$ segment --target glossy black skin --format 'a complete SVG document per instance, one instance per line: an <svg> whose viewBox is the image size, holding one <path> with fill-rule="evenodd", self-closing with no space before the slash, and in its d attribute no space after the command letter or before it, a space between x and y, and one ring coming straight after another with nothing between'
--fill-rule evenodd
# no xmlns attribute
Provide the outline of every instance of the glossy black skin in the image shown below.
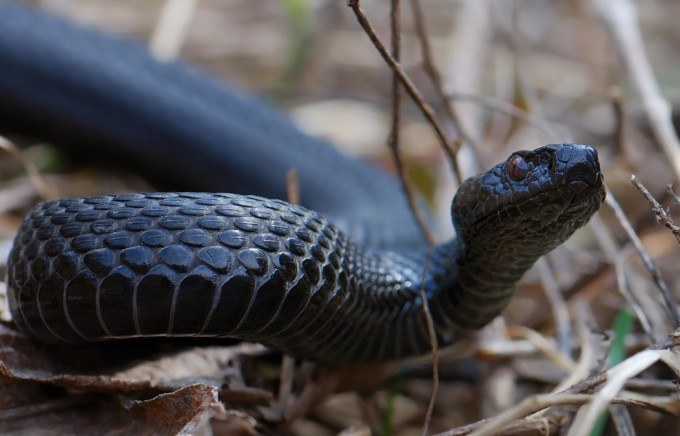
<svg viewBox="0 0 680 436"><path fill-rule="evenodd" d="M208 193L142 194L63 200L38 205L22 223L9 263L9 305L18 326L39 340L75 342L146 336L227 336L259 341L293 355L322 361L354 363L396 359L428 352L429 346L419 290L425 289L440 345L454 342L460 331L478 329L495 317L510 299L515 283L537 258L561 243L596 211L605 196L596 151L585 145L553 145L522 153L526 166L523 179L509 174L507 161L464 183L453 203L451 215L460 238L430 249L418 233L396 181L379 170L337 152L323 142L300 133L283 116L254 97L228 87L184 65L156 63L138 46L6 3L0 5L0 126L56 142L101 150L137 164L147 174L182 189L233 190L277 198L283 197L283 175L292 165L301 176L303 208L259 197Z"/></svg>
<svg viewBox="0 0 680 436"><path fill-rule="evenodd" d="M231 194L189 193L133 194L54 201L38 205L23 222L10 259L10 306L18 326L41 340L75 342L149 336L226 336L258 341L300 357L324 361L353 363L396 359L429 351L419 289L426 290L440 344L452 343L459 331L480 328L496 316L510 300L515 283L538 257L563 242L596 211L605 195L594 148L580 145L553 145L522 154L528 164L525 179L513 180L508 176L507 163L498 165L486 173L466 181L453 202L454 222L461 238L428 250L395 251L364 249L315 212L277 200Z"/></svg>
<svg viewBox="0 0 680 436"><path fill-rule="evenodd" d="M326 142L303 133L283 114L259 98L181 62L159 62L151 57L144 46L82 27L10 2L0 2L0 132L18 133L60 145L76 152L77 156L126 166L164 190L180 191L235 192L287 200L286 175L294 167L299 177L300 204L330 218L349 235L374 247L417 246L425 242L410 212L399 185L384 171L340 152ZM397 235L391 230L397 227L401 230Z"/></svg>

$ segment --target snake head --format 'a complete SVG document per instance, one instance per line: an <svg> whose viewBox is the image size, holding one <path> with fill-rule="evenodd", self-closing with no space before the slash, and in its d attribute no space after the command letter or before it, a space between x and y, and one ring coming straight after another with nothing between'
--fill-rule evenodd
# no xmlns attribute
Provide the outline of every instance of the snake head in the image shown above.
<svg viewBox="0 0 680 436"><path fill-rule="evenodd" d="M606 192L596 150L592 146L578 144L545 145L532 151L521 151L514 153L504 162L498 164L486 172L466 180L456 194L452 206L452 216L457 232L467 246L473 245L489 249L500 246L502 251L511 253L519 250L517 255L528 260L534 260L562 243L577 229L586 223L599 208L605 197Z"/></svg>

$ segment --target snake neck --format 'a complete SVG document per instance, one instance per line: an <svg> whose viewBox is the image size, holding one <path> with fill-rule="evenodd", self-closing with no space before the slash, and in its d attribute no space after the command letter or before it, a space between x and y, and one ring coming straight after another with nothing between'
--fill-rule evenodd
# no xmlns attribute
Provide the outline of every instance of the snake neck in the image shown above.
<svg viewBox="0 0 680 436"><path fill-rule="evenodd" d="M352 317L337 317L337 331L358 338L348 346L338 348L331 338L312 333L326 357L331 356L334 361L350 360L354 361L389 360L426 353L431 347L423 305L422 296L425 292L439 346L453 343L462 332L480 328L500 313L512 296L514 285L535 260L533 255L512 262L489 256L488 251L465 246L458 238L431 248L425 247L408 251L389 251L365 249L341 238L338 245L343 259L343 276L349 279L335 289L333 298L341 301L337 307L345 307ZM333 324L333 318L320 315L319 318ZM311 323L307 330L318 331ZM285 346L295 348L294 342Z"/></svg>
<svg viewBox="0 0 680 436"><path fill-rule="evenodd" d="M515 285L526 271L535 263L539 255L525 252L521 257L512 255L483 244L467 246L458 238L434 248L429 260L431 271L427 286L430 308L436 308L432 311L435 323L448 327L448 331L469 330L476 330L487 324L503 310L513 295ZM445 343L453 341L453 336L448 341L446 336L442 338Z"/></svg>

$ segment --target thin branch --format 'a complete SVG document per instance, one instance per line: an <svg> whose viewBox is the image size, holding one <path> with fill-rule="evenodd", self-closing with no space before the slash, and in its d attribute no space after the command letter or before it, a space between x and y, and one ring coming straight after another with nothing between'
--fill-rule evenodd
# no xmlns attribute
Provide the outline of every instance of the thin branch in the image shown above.
<svg viewBox="0 0 680 436"><path fill-rule="evenodd" d="M35 166L17 146L3 136L0 136L0 149L3 149L12 155L16 159L17 159L24 169L39 196L44 200L54 199L58 197L58 193L52 185L48 184Z"/></svg>
<svg viewBox="0 0 680 436"><path fill-rule="evenodd" d="M572 358L572 333L567 306L557 284L551 268L546 258L542 258L536 263L540 279L551 307L555 320L557 332L556 336L560 350L565 356Z"/></svg>
<svg viewBox="0 0 680 436"><path fill-rule="evenodd" d="M388 143L391 151L401 185L411 210L417 223L429 244L433 244L435 240L434 235L427 225L422 213L417 204L415 196L412 187L407 178L402 157L399 150L400 136L401 88L398 75L393 71L392 88L393 101L392 110L392 124L391 131ZM392 54L397 61L400 61L401 29L401 23L400 19L401 11L400 0L391 0L391 32Z"/></svg>
<svg viewBox="0 0 680 436"><path fill-rule="evenodd" d="M559 384L552 389L553 393L561 392L583 380L587 379L589 374L592 374L599 358L596 344L601 343L601 336L590 329L587 326L593 315L589 307L583 298L577 298L573 304L573 310L580 352L578 360L573 368L569 371L569 375L561 380Z"/></svg>
<svg viewBox="0 0 680 436"><path fill-rule="evenodd" d="M465 130L456 112L448 100L445 93L442 79L433 57L430 42L427 34L425 20L419 0L411 0L412 13L413 13L416 31L421 48L423 68L433 84L435 90L446 115L452 124L456 126L463 140L471 144L475 144L475 142ZM460 186L461 181L459 176L460 172L458 168L457 157L454 156L455 162L457 181Z"/></svg>
<svg viewBox="0 0 680 436"><path fill-rule="evenodd" d="M454 171L456 167L455 153L458 148L458 144L447 137L432 108L426 101L401 66L387 50L375 31L373 27L361 8L359 0L348 0L348 5L354 12L359 23L385 61L399 78L409 95L420 109L423 114L433 128L442 148L448 157Z"/></svg>
<svg viewBox="0 0 680 436"><path fill-rule="evenodd" d="M646 54L637 17L637 8L631 0L592 0L602 21L607 25L613 36L628 69L633 83L641 98L643 107L651 128L662 149L668 158L675 173L676 180L680 180L680 142L672 124L671 104L663 97Z"/></svg>
<svg viewBox="0 0 680 436"><path fill-rule="evenodd" d="M639 237L635 232L632 226L623 212L620 206L610 191L606 197L606 203L614 212L617 218L626 232L629 238L633 243L635 248L652 277L654 281L661 293L667 308L676 326L680 326L680 314L676 306L673 301L669 288L661 276L660 272L649 254L644 247Z"/></svg>
<svg viewBox="0 0 680 436"><path fill-rule="evenodd" d="M172 60L177 58L186 39L197 4L196 0L166 0L162 8L160 16L151 36L149 43L149 48L152 54L157 58L161 60Z"/></svg>
<svg viewBox="0 0 680 436"><path fill-rule="evenodd" d="M571 371L575 368L576 364L567 354L565 354L552 343L547 338L536 331L523 326L512 326L507 329L508 334L513 338L521 337L528 340L541 352L563 370L567 371Z"/></svg>
<svg viewBox="0 0 680 436"><path fill-rule="evenodd" d="M618 254L615 259L615 270L617 278L617 283L619 291L623 296L632 309L646 334L653 342L656 339L654 335L654 330L648 317L638 301L630 290L626 273L625 264L625 260L631 250L629 249Z"/></svg>
<svg viewBox="0 0 680 436"><path fill-rule="evenodd" d="M621 95L621 90L618 86L614 86L609 89L609 95L615 119L615 124L616 128L614 134L613 143L617 150L621 151L625 151L624 145L625 137L625 115Z"/></svg>
<svg viewBox="0 0 680 436"><path fill-rule="evenodd" d="M609 404L627 404L646 407L651 410L668 413L675 416L680 415L680 411L675 400L668 401L668 396L650 397L629 394L621 391L626 382L655 362L661 360L673 369L680 369L680 361L672 350L679 345L678 337L671 335L670 340L664 340L628 358L619 364L580 383L563 392L555 394L541 394L526 398L521 403L486 421L475 429L472 434L476 436L497 434L496 432L512 421L556 405L571 404L576 405L590 403L579 411L577 418L570 430L569 434L590 434L590 430L601 413ZM582 393L590 392L601 383L605 385L593 395ZM454 431L441 434L461 434Z"/></svg>
<svg viewBox="0 0 680 436"><path fill-rule="evenodd" d="M277 409L281 414L285 418L287 405L290 403L293 398L293 384L295 376L295 359L292 357L284 354L282 358L281 369L279 379L279 391L275 403L272 408Z"/></svg>
<svg viewBox="0 0 680 436"><path fill-rule="evenodd" d="M671 353L667 350L652 350L648 349L634 355L607 371L608 377L607 382L597 394L591 399L586 407L580 409L568 434L571 435L577 435L590 434L597 420L601 414L616 397L623 387L626 381L647 368L660 359L664 353Z"/></svg>
<svg viewBox="0 0 680 436"><path fill-rule="evenodd" d="M432 366L432 390L427 409L425 420L423 425L422 434L424 436L428 434L438 390L439 384L438 359L438 344L433 321L425 289L425 283L429 268L430 263L428 259L424 266L420 289L420 294L423 304L423 311L426 323L428 333L428 337L432 352L431 356Z"/></svg>
<svg viewBox="0 0 680 436"><path fill-rule="evenodd" d="M514 408L494 417L485 419L460 427L442 433L438 433L436 436L450 436L467 435L477 429L483 429L491 426L495 427L501 417L510 415L517 409ZM563 392L552 394L543 394L544 397L549 398L553 396L571 394L571 395L591 392L597 387L606 382L607 378L606 373L598 373L586 380L571 387ZM526 399L516 407L522 407L535 397L531 397ZM504 427L505 420L499 427ZM590 394L583 397L590 398ZM532 418L526 418L522 421L525 421ZM569 400L569 397L562 397ZM574 399L577 397L570 397Z"/></svg>
<svg viewBox="0 0 680 436"><path fill-rule="evenodd" d="M669 193L674 201L674 203L677 205L675 206L680 206L680 198L674 191L672 187L673 186L669 184L668 186L667 184L667 193Z"/></svg>
<svg viewBox="0 0 680 436"><path fill-rule="evenodd" d="M465 101L473 102L481 105L489 109L509 115L518 119L537 128L551 136L559 136L557 132L551 127L549 123L545 121L545 117L535 115L508 102L492 97L468 94L457 92L450 92L446 94L446 98L450 100Z"/></svg>
<svg viewBox="0 0 680 436"><path fill-rule="evenodd" d="M300 200L299 181L297 170L292 168L287 172L286 176L287 198L289 203L294 204L299 204Z"/></svg>

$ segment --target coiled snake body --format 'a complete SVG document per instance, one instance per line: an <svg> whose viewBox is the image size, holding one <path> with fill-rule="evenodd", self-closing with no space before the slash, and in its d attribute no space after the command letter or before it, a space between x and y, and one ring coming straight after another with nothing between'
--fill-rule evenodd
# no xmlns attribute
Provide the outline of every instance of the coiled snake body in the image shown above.
<svg viewBox="0 0 680 436"><path fill-rule="evenodd" d="M332 362L360 362L390 360L428 352L429 346L420 290L425 290L440 344L452 343L461 331L481 328L505 307L516 283L537 258L559 245L592 216L605 196L596 150L586 145L551 145L514 154L506 161L465 182L452 202L452 215L458 238L432 248L422 242L396 183L379 170L338 153L324 143L300 133L278 113L252 97L226 87L180 64L159 64L138 47L16 6L1 5L0 32L0 127L82 147L102 138L101 150L131 156L151 177L173 172L175 180L163 179L176 187L248 192L283 199L283 173L293 166L300 172L303 207L253 195L190 192L131 194L61 200L39 204L24 218L8 265L10 306L16 325L40 341L78 342L147 336L198 336L233 337L258 341L300 357Z"/></svg>

